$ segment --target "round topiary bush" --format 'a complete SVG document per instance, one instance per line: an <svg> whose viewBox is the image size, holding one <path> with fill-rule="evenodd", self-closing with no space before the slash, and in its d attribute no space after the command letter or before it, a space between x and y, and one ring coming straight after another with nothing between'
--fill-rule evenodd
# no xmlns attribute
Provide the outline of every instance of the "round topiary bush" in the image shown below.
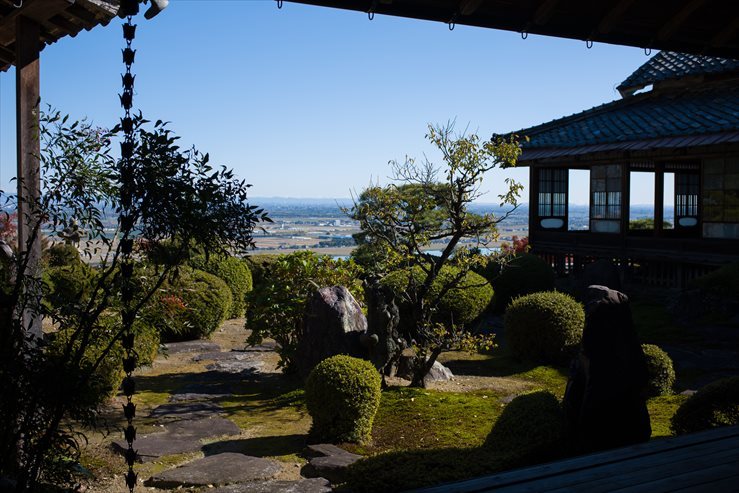
<svg viewBox="0 0 739 493"><path fill-rule="evenodd" d="M675 434L691 433L718 427L730 426L739 424L739 376L733 376L715 381L700 389L680 406L672 418L671 427Z"/></svg>
<svg viewBox="0 0 739 493"><path fill-rule="evenodd" d="M322 361L310 373L307 380L305 390L307 408L313 419L311 434L314 439L321 441L362 443L369 440L375 415L379 406L381 394L381 378L378 372L370 362L344 355L337 355Z"/></svg>
<svg viewBox="0 0 739 493"><path fill-rule="evenodd" d="M456 287L446 292L441 298L435 319L441 323L468 324L478 318L489 305L493 297L493 289L485 279L475 272L469 271ZM396 300L400 300L401 319L407 319L407 315L404 317L402 312L409 310L403 294L408 289L412 271L414 281L419 284L423 281L425 274L419 266L412 269L404 269L390 273L381 280L381 285L390 289L396 294ZM428 298L432 299L436 297L443 287L459 274L459 269L451 267L444 267L432 285Z"/></svg>
<svg viewBox="0 0 739 493"><path fill-rule="evenodd" d="M672 361L668 354L656 345L647 344L643 344L642 349L644 353L649 377L649 396L656 396L670 394L675 381L675 373Z"/></svg>
<svg viewBox="0 0 739 493"><path fill-rule="evenodd" d="M85 301L90 296L95 278L95 271L86 264L80 262L67 265L46 268L42 272L42 278L47 287L44 300L52 306L56 308L68 308L75 304Z"/></svg>
<svg viewBox="0 0 739 493"><path fill-rule="evenodd" d="M505 336L512 353L517 358L538 363L563 363L571 354L573 350L581 341L585 318L583 307L571 297L565 294L553 291L529 294L513 300L504 315Z"/></svg>
<svg viewBox="0 0 739 493"><path fill-rule="evenodd" d="M495 291L495 310L502 313L513 299L520 296L537 292L550 291L554 290L555 273L551 266L541 258L533 254L521 253L512 258L504 257L497 259L491 259L481 273L488 279Z"/></svg>
<svg viewBox="0 0 739 493"><path fill-rule="evenodd" d="M247 265L252 275L253 289L257 289L265 280L269 275L270 268L275 262L279 260L282 255L274 254L257 254L246 256L243 260Z"/></svg>
<svg viewBox="0 0 739 493"><path fill-rule="evenodd" d="M485 442L486 447L492 447L516 461L539 461L553 458L564 450L564 416L561 404L555 395L547 391L536 391L517 396L505 408L493 427Z"/></svg>
<svg viewBox="0 0 739 493"><path fill-rule="evenodd" d="M70 266L82 263L79 251L75 246L64 243L55 243L43 252L42 259L49 267Z"/></svg>
<svg viewBox="0 0 739 493"><path fill-rule="evenodd" d="M201 270L214 275L225 281L232 293L232 304L227 318L237 318L244 316L245 306L245 297L248 292L252 290L252 275L245 261L232 256L212 256L207 259L203 256L198 256L191 259L190 264L193 268Z"/></svg>
<svg viewBox="0 0 739 493"><path fill-rule="evenodd" d="M181 272L178 278L170 284L166 285L164 291L158 298L158 305L154 304L148 309L146 314L147 322L156 327L160 332L162 340L166 342L198 339L207 337L216 330L225 319L229 312L232 301L231 291L224 281L213 275L199 270L195 270L190 273Z"/></svg>

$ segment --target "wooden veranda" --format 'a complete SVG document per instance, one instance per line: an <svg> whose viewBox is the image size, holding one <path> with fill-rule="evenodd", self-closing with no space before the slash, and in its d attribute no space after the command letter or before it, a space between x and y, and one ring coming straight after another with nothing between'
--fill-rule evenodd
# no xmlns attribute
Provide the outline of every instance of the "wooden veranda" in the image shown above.
<svg viewBox="0 0 739 493"><path fill-rule="evenodd" d="M554 493L575 492L591 493L608 492L654 493L671 492L689 492L726 493L739 491L739 425L671 438L658 439L642 444L477 478L414 491L417 493L470 493L497 492L501 493L544 492Z"/></svg>

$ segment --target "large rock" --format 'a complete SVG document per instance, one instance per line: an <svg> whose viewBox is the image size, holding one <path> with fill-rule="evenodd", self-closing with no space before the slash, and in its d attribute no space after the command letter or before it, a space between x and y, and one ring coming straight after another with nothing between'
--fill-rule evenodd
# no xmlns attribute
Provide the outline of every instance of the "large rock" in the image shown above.
<svg viewBox="0 0 739 493"><path fill-rule="evenodd" d="M168 470L153 476L145 482L145 486L152 486L160 488L197 487L218 486L250 481L271 479L281 471L282 467L276 461L234 453L223 453L197 460L174 469Z"/></svg>
<svg viewBox="0 0 739 493"><path fill-rule="evenodd" d="M360 340L367 330L367 322L359 304L348 290L342 286L320 288L311 298L307 306L303 321L302 333L299 342L296 354L296 360L299 372L304 378L321 361L331 356L342 354L364 358L368 356L367 346Z"/></svg>
<svg viewBox="0 0 739 493"><path fill-rule="evenodd" d="M370 284L366 290L367 302L367 318L369 339L371 343L369 349L370 359L381 374L390 376L395 372L398 361L403 350L406 346L399 332L400 316L398 307L394 301L392 291L387 288L383 288L378 281Z"/></svg>
<svg viewBox="0 0 739 493"><path fill-rule="evenodd" d="M398 368L395 376L408 380L413 380L413 368L414 362L417 357L415 351L410 348L406 348L402 353L398 362ZM424 383L427 384L434 382L450 381L454 376L451 370L436 360L432 367L424 378Z"/></svg>
<svg viewBox="0 0 739 493"><path fill-rule="evenodd" d="M604 286L617 291L622 289L620 269L608 259L600 259L592 263L588 264L584 267L579 279L578 286L581 292L585 291L589 286L594 285Z"/></svg>
<svg viewBox="0 0 739 493"><path fill-rule="evenodd" d="M208 491L212 493L326 493L332 491L329 481L323 478L314 478L291 481L258 481L231 485L209 490Z"/></svg>
<svg viewBox="0 0 739 493"><path fill-rule="evenodd" d="M316 444L308 446L309 455L313 456L309 461L308 465L303 468L303 474L308 477L320 477L328 479L333 483L343 483L346 479L345 470L351 465L362 458L362 456L351 453L332 444Z"/></svg>

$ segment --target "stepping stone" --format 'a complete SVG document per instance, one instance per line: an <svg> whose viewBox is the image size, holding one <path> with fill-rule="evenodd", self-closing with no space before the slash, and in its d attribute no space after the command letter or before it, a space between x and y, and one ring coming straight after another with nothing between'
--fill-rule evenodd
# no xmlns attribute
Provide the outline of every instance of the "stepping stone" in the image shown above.
<svg viewBox="0 0 739 493"><path fill-rule="evenodd" d="M221 347L216 343L210 341L196 340L194 341L189 341L168 343L164 344L165 349L168 354L188 353L195 352L217 352L221 350Z"/></svg>
<svg viewBox="0 0 739 493"><path fill-rule="evenodd" d="M200 451L203 446L201 439L223 436L239 435L241 431L237 425L228 419L218 417L202 419L187 421L179 421L166 425L163 432L140 436L134 443L134 447L138 452L138 458L140 462L152 462L163 456ZM127 443L123 441L117 441L112 444L114 449L122 453L127 449Z"/></svg>
<svg viewBox="0 0 739 493"><path fill-rule="evenodd" d="M306 476L311 477L322 477L327 479L334 483L341 483L345 481L345 469L363 457L363 456L351 453L331 444L316 444L308 446L309 452L318 457L313 457L305 467L303 471Z"/></svg>
<svg viewBox="0 0 739 493"><path fill-rule="evenodd" d="M250 359L243 359L245 360L221 361L217 361L214 363L206 365L206 369L213 371L235 374L249 374L258 373L264 365L263 362Z"/></svg>
<svg viewBox="0 0 739 493"><path fill-rule="evenodd" d="M282 467L278 462L268 459L248 456L236 453L223 453L200 459L174 469L168 470L153 476L145 482L146 486L165 488L218 486L251 481L271 479L281 471Z"/></svg>
<svg viewBox="0 0 739 493"><path fill-rule="evenodd" d="M235 350L233 351L252 352L272 352L277 350L278 346L276 342L272 341L265 341L260 344L255 346L248 346L240 350Z"/></svg>
<svg viewBox="0 0 739 493"><path fill-rule="evenodd" d="M216 399L229 397L232 394L219 394L197 393L181 393L169 396L169 402L178 403L184 402L203 401L211 399Z"/></svg>
<svg viewBox="0 0 739 493"><path fill-rule="evenodd" d="M248 353L233 351L229 351L227 352L210 352L198 354L193 357L193 361L199 362L204 360L223 361L230 361L243 360L252 356Z"/></svg>
<svg viewBox="0 0 739 493"><path fill-rule="evenodd" d="M261 481L231 485L214 489L208 491L212 493L324 493L332 491L329 481L323 478L313 478L294 481Z"/></svg>
<svg viewBox="0 0 739 493"><path fill-rule="evenodd" d="M187 402L183 403L173 403L160 405L151 411L149 417L169 419L188 420L210 417L222 412L222 407L217 404L210 402Z"/></svg>

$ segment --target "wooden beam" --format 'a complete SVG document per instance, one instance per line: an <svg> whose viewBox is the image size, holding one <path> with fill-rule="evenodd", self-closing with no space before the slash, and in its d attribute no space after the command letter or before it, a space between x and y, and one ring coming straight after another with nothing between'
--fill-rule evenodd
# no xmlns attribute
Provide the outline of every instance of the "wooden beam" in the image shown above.
<svg viewBox="0 0 739 493"><path fill-rule="evenodd" d="M40 277L41 244L39 231L34 235L34 229L39 225L40 215L37 205L40 195L40 166L39 115L40 83L39 59L40 47L39 43L40 25L27 17L19 16L16 20L15 36L16 40L16 109L18 212L18 251L27 253L29 257L28 267L26 273L34 277ZM41 319L39 314L24 313L24 326L34 335L41 337Z"/></svg>
<svg viewBox="0 0 739 493"><path fill-rule="evenodd" d="M461 0L459 6L459 11L461 15L465 16L473 14L480 6L484 0Z"/></svg>
<svg viewBox="0 0 739 493"><path fill-rule="evenodd" d="M17 18L25 17L36 22L41 22L70 6L73 0L24 0L23 5L1 19L0 20L0 43L7 46L15 40L12 38L15 32Z"/></svg>
<svg viewBox="0 0 739 493"><path fill-rule="evenodd" d="M615 25L634 2L634 0L621 0L604 16L596 28L593 34L606 34L610 33Z"/></svg>
<svg viewBox="0 0 739 493"><path fill-rule="evenodd" d="M688 3L669 20L659 31L656 38L660 41L664 41L671 38L672 36L694 12L704 4L706 0L694 0Z"/></svg>
<svg viewBox="0 0 739 493"><path fill-rule="evenodd" d="M533 23L540 26L546 24L550 20L559 1L560 0L545 0L536 10L533 16Z"/></svg>
<svg viewBox="0 0 739 493"><path fill-rule="evenodd" d="M9 49L2 46L0 46L0 60L4 63L13 64L15 60L15 53L14 51Z"/></svg>

